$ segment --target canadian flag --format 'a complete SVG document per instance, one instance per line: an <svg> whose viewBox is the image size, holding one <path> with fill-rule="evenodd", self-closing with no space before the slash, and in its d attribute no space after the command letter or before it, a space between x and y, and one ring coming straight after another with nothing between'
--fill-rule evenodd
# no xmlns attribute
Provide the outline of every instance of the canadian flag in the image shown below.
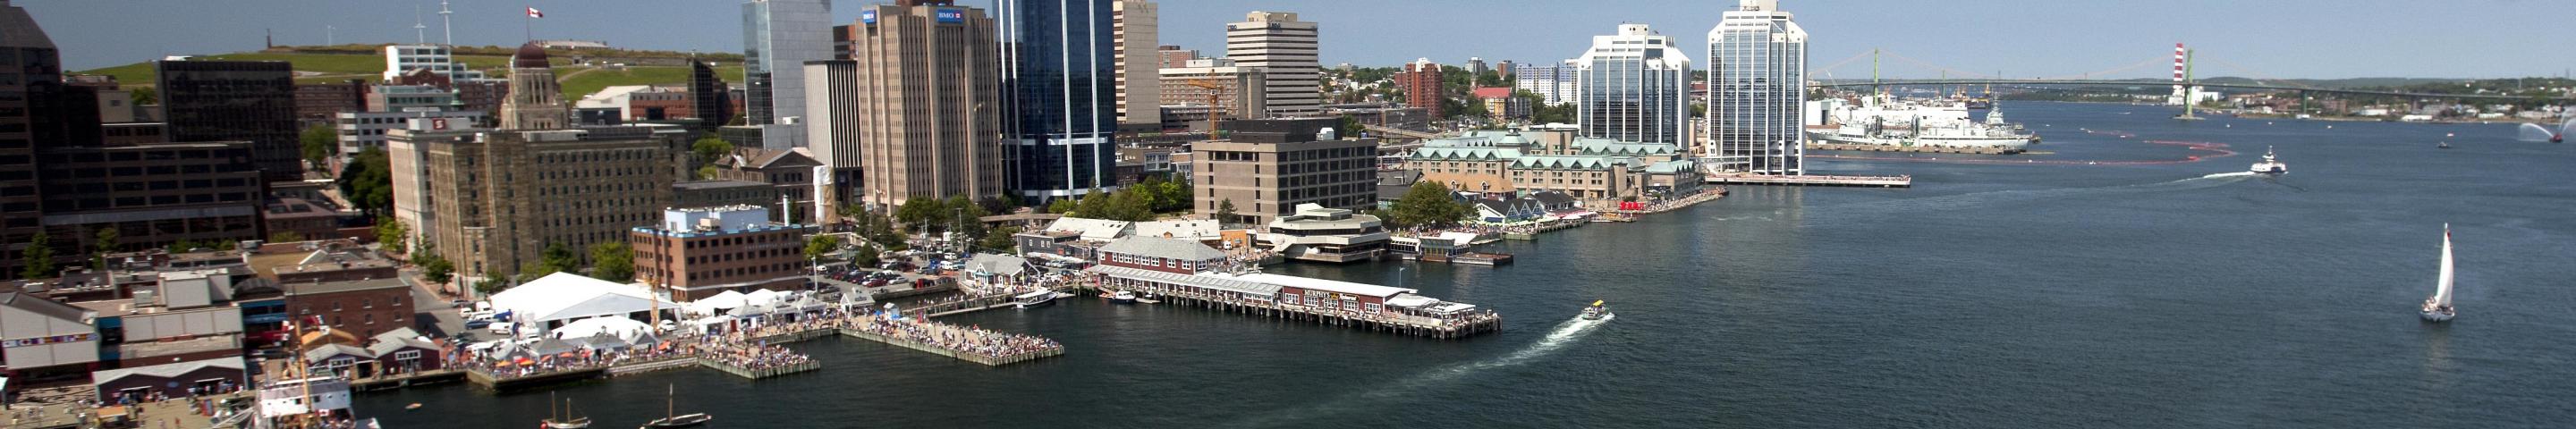
<svg viewBox="0 0 2576 429"><path fill-rule="evenodd" d="M531 18L542 18L544 15L540 10L533 7L527 7L526 12L527 16Z"/></svg>

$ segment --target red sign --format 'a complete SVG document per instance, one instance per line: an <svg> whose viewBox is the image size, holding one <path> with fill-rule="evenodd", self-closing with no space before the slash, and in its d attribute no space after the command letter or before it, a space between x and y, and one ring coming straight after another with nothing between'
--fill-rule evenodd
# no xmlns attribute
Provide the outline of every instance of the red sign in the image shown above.
<svg viewBox="0 0 2576 429"><path fill-rule="evenodd" d="M433 130L444 130L448 129L448 124L447 119L441 118L432 118L431 125Z"/></svg>

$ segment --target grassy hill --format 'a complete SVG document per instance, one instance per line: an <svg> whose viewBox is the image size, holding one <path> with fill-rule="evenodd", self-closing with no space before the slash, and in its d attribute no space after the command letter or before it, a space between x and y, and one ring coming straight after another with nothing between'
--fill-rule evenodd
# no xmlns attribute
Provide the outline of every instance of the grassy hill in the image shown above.
<svg viewBox="0 0 2576 429"><path fill-rule="evenodd" d="M292 51L282 50L198 56L207 59L267 61L287 61L298 74L297 83L322 83L358 79L375 80L385 70L385 63L381 54L367 54L363 46L346 49ZM623 70L594 70L590 67L571 64L570 55L552 54L550 59L558 76L570 76L561 83L567 99L574 99L608 86L662 84L686 84L688 67L627 67ZM156 80L156 71L151 61L73 72L79 74L112 76L125 86L153 86ZM475 55L494 48L461 47L457 60L495 77L506 76L509 57L502 55ZM621 51L592 49L581 51L594 56L623 55L638 57L669 57L671 53L658 51ZM743 82L743 70L735 54L734 62L718 67L718 74L729 83ZM723 57L712 57L718 61L724 61Z"/></svg>

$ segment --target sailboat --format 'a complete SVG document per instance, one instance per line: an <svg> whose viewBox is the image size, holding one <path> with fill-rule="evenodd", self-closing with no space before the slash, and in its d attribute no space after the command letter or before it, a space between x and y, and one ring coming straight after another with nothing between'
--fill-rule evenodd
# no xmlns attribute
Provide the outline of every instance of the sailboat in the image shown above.
<svg viewBox="0 0 2576 429"><path fill-rule="evenodd" d="M2422 319L2428 322L2446 322L2456 317L2456 312L2452 302L2454 283L2454 262L2449 227L2445 224L2436 293L2423 302L2420 312Z"/></svg>
<svg viewBox="0 0 2576 429"><path fill-rule="evenodd" d="M572 409L571 401L567 398L564 402L563 415L551 416L541 422L541 426L546 429L584 429L589 427L592 420L585 416L576 416ZM554 414L552 404L554 396L551 392L549 398L550 414Z"/></svg>
<svg viewBox="0 0 2576 429"><path fill-rule="evenodd" d="M694 413L686 415L676 415L676 395L675 386L666 386L669 390L670 399L666 407L666 417L648 422L638 428L641 429L653 429L691 427L703 425L712 420L711 415L704 413Z"/></svg>

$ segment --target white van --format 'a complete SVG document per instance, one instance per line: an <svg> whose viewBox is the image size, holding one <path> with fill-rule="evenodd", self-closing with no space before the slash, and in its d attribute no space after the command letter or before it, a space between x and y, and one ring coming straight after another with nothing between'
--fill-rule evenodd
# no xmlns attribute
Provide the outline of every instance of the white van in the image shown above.
<svg viewBox="0 0 2576 429"><path fill-rule="evenodd" d="M500 322L489 325L490 332L497 335L510 336L514 334L515 323L509 322Z"/></svg>

